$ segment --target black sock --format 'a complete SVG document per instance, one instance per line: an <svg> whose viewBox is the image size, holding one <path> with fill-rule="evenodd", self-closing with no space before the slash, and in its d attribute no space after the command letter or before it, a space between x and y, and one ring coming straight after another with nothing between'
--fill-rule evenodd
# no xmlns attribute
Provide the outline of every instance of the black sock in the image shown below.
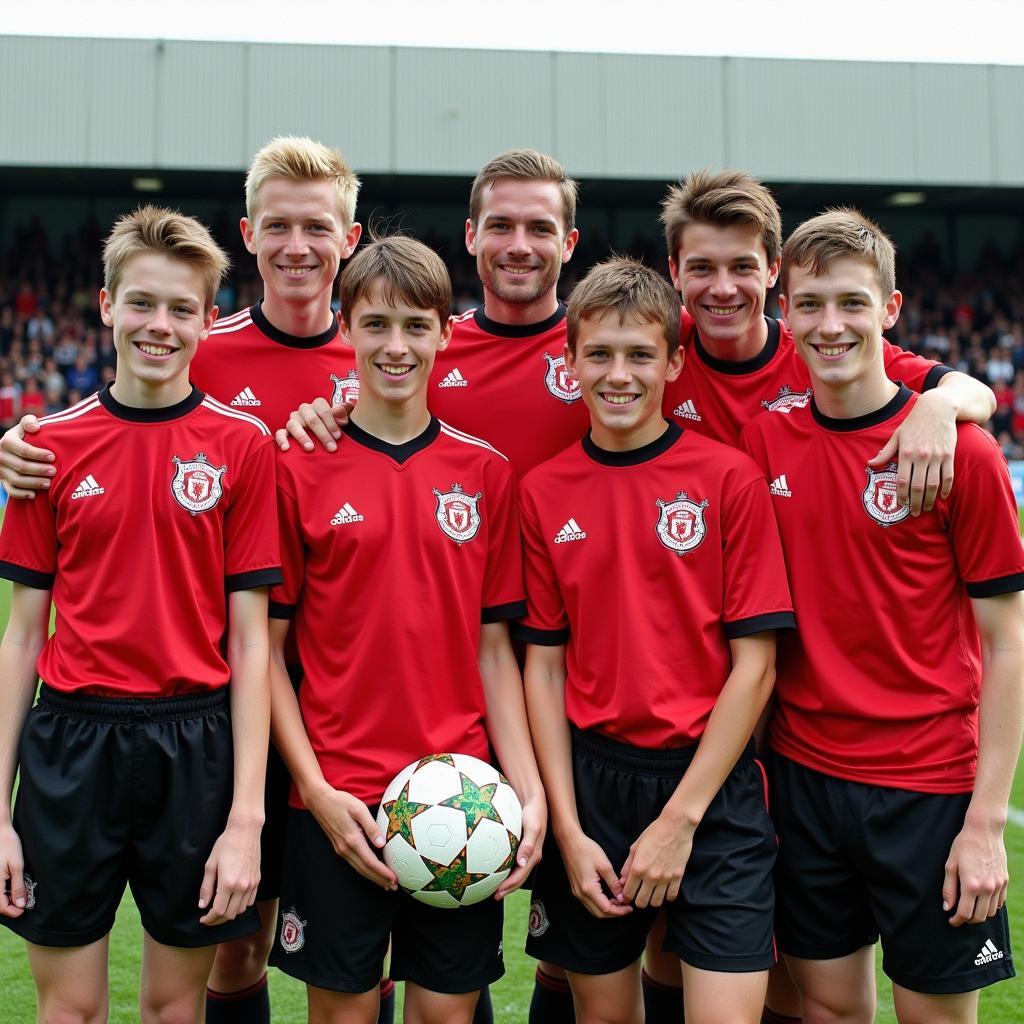
<svg viewBox="0 0 1024 1024"><path fill-rule="evenodd" d="M395 983L390 977L386 976L381 979L379 988L380 996L379 1010L377 1024L393 1024L395 1007Z"/></svg>
<svg viewBox="0 0 1024 1024"><path fill-rule="evenodd" d="M480 992L473 1019L473 1024L494 1024L492 1004L490 994L489 987L483 987Z"/></svg>
<svg viewBox="0 0 1024 1024"><path fill-rule="evenodd" d="M777 1012L767 1007L763 1009L762 1024L802 1024L802 1018L784 1015Z"/></svg>
<svg viewBox="0 0 1024 1024"><path fill-rule="evenodd" d="M575 1024L575 1011L570 987L567 979L551 977L538 967L536 972L534 989L530 1005L528 1020L529 1024Z"/></svg>
<svg viewBox="0 0 1024 1024"><path fill-rule="evenodd" d="M267 975L265 974L258 982L246 989L232 993L220 993L207 988L206 1024L270 1024L270 1006Z"/></svg>
<svg viewBox="0 0 1024 1024"><path fill-rule="evenodd" d="M666 985L655 980L644 970L642 974L642 985L646 1024L680 1024L684 1019L683 989L681 985L675 986Z"/></svg>

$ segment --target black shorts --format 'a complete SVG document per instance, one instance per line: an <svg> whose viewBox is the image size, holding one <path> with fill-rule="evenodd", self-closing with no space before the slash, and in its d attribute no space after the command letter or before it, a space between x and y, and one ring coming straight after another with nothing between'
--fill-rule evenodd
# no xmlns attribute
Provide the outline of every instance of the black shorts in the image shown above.
<svg viewBox="0 0 1024 1024"><path fill-rule="evenodd" d="M233 794L233 750L227 687L203 694L141 699L66 695L43 684L37 704L28 713L19 743L20 782L12 821L22 843L31 906L21 918L0 920L27 941L46 946L68 947L89 944L109 933L126 884L130 885L144 928L157 942L178 947L201 947L243 936L259 929L259 917L251 908L232 921L211 927L200 924L199 893L206 861L227 820Z"/></svg>
<svg viewBox="0 0 1024 1024"><path fill-rule="evenodd" d="M358 874L333 848L313 815L309 811L290 809L278 929L270 963L287 974L315 987L346 993L362 993L378 986L390 938L392 949L390 976L396 980L408 980L434 992L457 994L476 991L498 980L504 973L502 950L503 904L493 899L458 909L438 909L419 902L403 892L389 892Z"/></svg>
<svg viewBox="0 0 1024 1024"><path fill-rule="evenodd" d="M775 834L766 809L764 774L750 744L712 802L696 832L678 898L664 905L668 925L663 947L698 969L730 973L766 970L774 964L772 871L776 849ZM616 871L621 870L633 842L658 815L675 790L697 747L651 751L622 744L596 733L573 730L573 770L578 813L583 832L601 846ZM606 974L621 970L638 959L659 908L636 909L622 918L597 919L573 896L561 854L550 835L534 883L527 952L534 957L582 974Z"/></svg>
<svg viewBox="0 0 1024 1024"><path fill-rule="evenodd" d="M280 892L289 804L292 781L289 771L273 743L269 746L265 782L264 824L261 834L261 876L256 898L257 902L278 899ZM288 665L288 675L297 694L303 673L301 665Z"/></svg>
<svg viewBox="0 0 1024 1024"><path fill-rule="evenodd" d="M781 952L805 959L831 959L846 956L882 937L883 969L892 981L911 991L929 994L949 994L976 990L1014 975L1006 907L983 924L951 927L941 899L945 862L953 840L962 828L970 794L929 794L852 782L817 772L774 753L769 762L772 780L773 808L780 844L776 876L778 907L776 924Z"/></svg>

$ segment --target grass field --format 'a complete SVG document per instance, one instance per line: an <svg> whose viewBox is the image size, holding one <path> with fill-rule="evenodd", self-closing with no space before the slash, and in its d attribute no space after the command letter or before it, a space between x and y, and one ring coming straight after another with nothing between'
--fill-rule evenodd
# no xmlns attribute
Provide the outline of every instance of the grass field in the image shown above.
<svg viewBox="0 0 1024 1024"><path fill-rule="evenodd" d="M528 911L528 896L517 892L506 903L505 944L506 977L491 990L497 1024L520 1024L526 1020L533 975L533 964L522 951ZM111 940L110 963L111 1023L126 1024L137 1020L136 999L141 947L141 925L129 893L125 895ZM34 990L22 941L5 929L0 927L0 1024L29 1024L36 1019ZM1017 810L1007 827L1006 842L1010 865L1011 885L1009 899L1013 945L1020 950L1024 941L1024 767L1018 766L1011 804ZM982 992L980 1020L987 1024L1018 1024L1024 1016L1024 976ZM303 986L276 971L271 971L273 1018L277 1024L305 1021L305 998ZM890 988L879 970L879 1023L895 1024ZM0 623L6 623L10 585L0 580Z"/></svg>

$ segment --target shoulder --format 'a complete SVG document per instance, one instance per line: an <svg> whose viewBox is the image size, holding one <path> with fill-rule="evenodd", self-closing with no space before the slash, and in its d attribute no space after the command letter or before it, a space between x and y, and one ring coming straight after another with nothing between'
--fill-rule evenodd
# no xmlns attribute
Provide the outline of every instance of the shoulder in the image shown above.
<svg viewBox="0 0 1024 1024"><path fill-rule="evenodd" d="M208 394L204 394L200 409L215 423L224 430L236 433L242 438L263 439L269 441L272 437L271 431L259 418L251 414L221 403Z"/></svg>
<svg viewBox="0 0 1024 1024"><path fill-rule="evenodd" d="M764 474L749 455L740 449L692 431L687 431L681 444L677 446L677 457L699 465L701 476L709 482L717 478L721 482L724 492L734 491L744 487L755 480L763 479Z"/></svg>
<svg viewBox="0 0 1024 1024"><path fill-rule="evenodd" d="M218 318L213 325L210 331L210 337L233 335L254 327L251 310L247 308L229 316Z"/></svg>
<svg viewBox="0 0 1024 1024"><path fill-rule="evenodd" d="M493 462L497 464L503 464L510 467L508 458L500 451L485 440L460 430L443 421L439 420L439 437L445 444L465 449L465 454L480 458L485 462Z"/></svg>
<svg viewBox="0 0 1024 1024"><path fill-rule="evenodd" d="M977 464L988 463L1004 465L1007 460L994 436L978 424L967 422L957 424L957 445L955 459L965 469Z"/></svg>

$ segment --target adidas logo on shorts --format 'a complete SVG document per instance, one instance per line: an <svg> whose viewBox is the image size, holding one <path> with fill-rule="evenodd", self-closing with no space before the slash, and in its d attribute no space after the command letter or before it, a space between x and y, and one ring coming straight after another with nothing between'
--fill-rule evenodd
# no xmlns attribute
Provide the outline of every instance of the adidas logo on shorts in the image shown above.
<svg viewBox="0 0 1024 1024"><path fill-rule="evenodd" d="M566 524L562 527L554 539L554 543L558 544L581 540L585 539L587 535L578 524L574 518L570 518Z"/></svg>
<svg viewBox="0 0 1024 1024"><path fill-rule="evenodd" d="M231 400L230 405L238 407L245 406L252 407L261 406L261 401L257 399L252 391L250 387L246 387Z"/></svg>
<svg viewBox="0 0 1024 1024"><path fill-rule="evenodd" d="M1004 953L995 946L991 939L987 939L974 961L975 966L983 966L1000 959L1004 958Z"/></svg>
<svg viewBox="0 0 1024 1024"><path fill-rule="evenodd" d="M346 502L338 511L331 520L331 525L343 525L351 523L364 521L364 516L358 513L350 503Z"/></svg>
<svg viewBox="0 0 1024 1024"><path fill-rule="evenodd" d="M458 368L453 368L438 384L438 388L468 387L468 382L461 373Z"/></svg>
<svg viewBox="0 0 1024 1024"><path fill-rule="evenodd" d="M105 489L100 486L92 474L88 474L79 484L71 496L72 500L92 496L100 495L105 493Z"/></svg>

